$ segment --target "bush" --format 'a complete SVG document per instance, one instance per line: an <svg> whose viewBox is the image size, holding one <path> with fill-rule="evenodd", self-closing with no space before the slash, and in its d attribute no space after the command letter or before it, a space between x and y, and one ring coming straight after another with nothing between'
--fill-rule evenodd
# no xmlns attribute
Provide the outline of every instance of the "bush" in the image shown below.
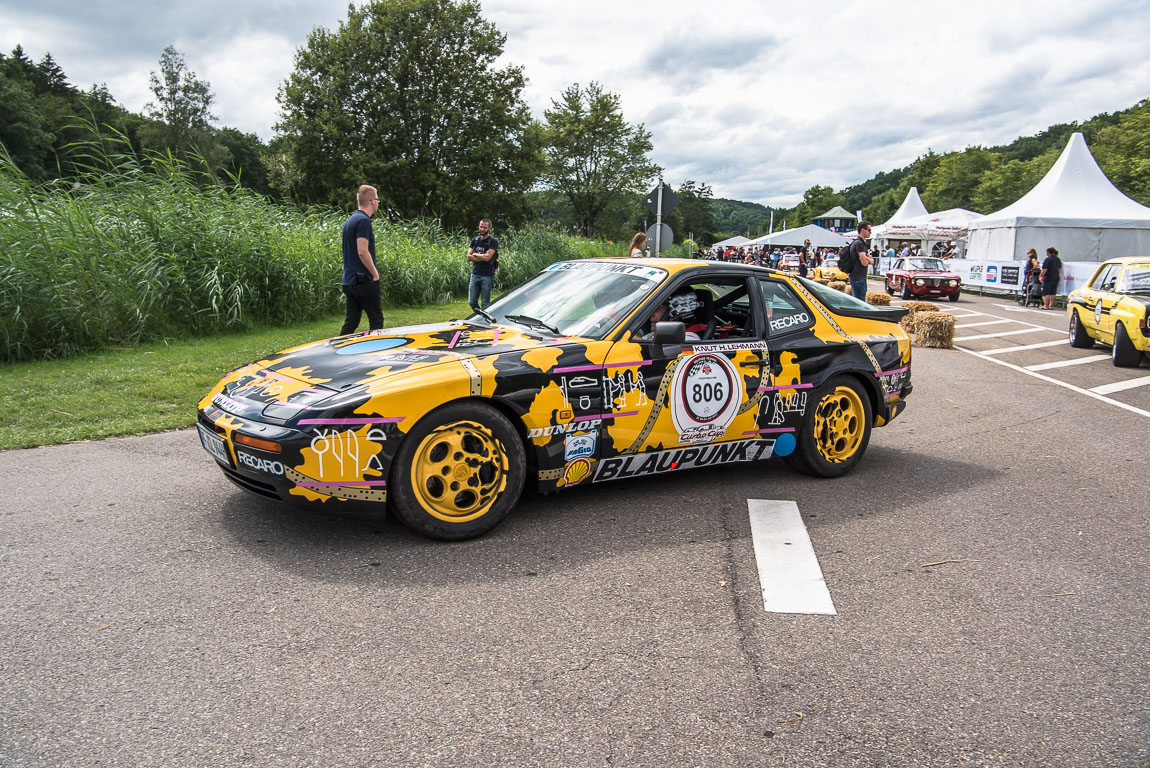
<svg viewBox="0 0 1150 768"><path fill-rule="evenodd" d="M169 155L135 156L123 139L75 144L71 152L86 174L76 183L33 184L0 149L0 362L66 356L110 346L135 345L145 341L248 329L257 324L293 324L336 313L342 308L340 234L347 213L328 210L305 211L278 205L241 186L219 184L211 173ZM374 220L385 306L442 304L466 292L471 266L465 259L468 236L444 231L437 222L391 222ZM502 234L498 290L518 285L554 261L621 254L607 243L580 240L531 226Z"/></svg>

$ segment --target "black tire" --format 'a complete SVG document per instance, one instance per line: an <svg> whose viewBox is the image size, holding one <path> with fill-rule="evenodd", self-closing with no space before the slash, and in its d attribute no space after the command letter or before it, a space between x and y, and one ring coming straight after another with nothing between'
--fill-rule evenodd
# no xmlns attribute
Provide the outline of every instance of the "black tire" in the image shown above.
<svg viewBox="0 0 1150 768"><path fill-rule="evenodd" d="M1138 367L1141 362L1141 354L1133 345L1123 325L1120 321L1116 323L1112 353L1112 364L1119 367Z"/></svg>
<svg viewBox="0 0 1150 768"><path fill-rule="evenodd" d="M893 296L895 292L894 291L890 284L889 279L884 279L884 289L888 295Z"/></svg>
<svg viewBox="0 0 1150 768"><path fill-rule="evenodd" d="M785 460L793 469L817 477L839 477L849 472L860 460L869 442L873 419L870 398L856 379L846 375L838 375L827 381L819 390L803 415L795 449Z"/></svg>
<svg viewBox="0 0 1150 768"><path fill-rule="evenodd" d="M952 302L957 302L960 298L960 291L956 291L953 295L948 296L948 300Z"/></svg>
<svg viewBox="0 0 1150 768"><path fill-rule="evenodd" d="M1072 347L1082 349L1087 349L1094 346L1094 340L1089 335L1080 318L1080 312L1077 310L1072 310L1069 323L1069 342Z"/></svg>
<svg viewBox="0 0 1150 768"><path fill-rule="evenodd" d="M901 294L901 298L904 300L910 300L914 297L910 290L908 282L904 279Z"/></svg>
<svg viewBox="0 0 1150 768"><path fill-rule="evenodd" d="M425 417L404 437L391 470L389 504L399 519L411 529L428 537L446 541L456 541L477 537L496 527L517 503L523 488L526 475L525 452L519 436L511 422L496 409L483 403L471 402L442 407Z"/></svg>

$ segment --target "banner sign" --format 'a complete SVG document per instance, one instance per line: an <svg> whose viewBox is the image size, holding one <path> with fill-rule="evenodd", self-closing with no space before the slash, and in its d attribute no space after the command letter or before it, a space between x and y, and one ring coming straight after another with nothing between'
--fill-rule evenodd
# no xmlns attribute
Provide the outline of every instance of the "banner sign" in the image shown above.
<svg viewBox="0 0 1150 768"><path fill-rule="evenodd" d="M1026 261L991 261L951 259L947 261L948 268L961 276L963 288L978 287L989 289L996 289L1006 292L1020 292L1025 274ZM1063 262L1062 276L1058 290L1058 295L1063 296L1076 289L1086 285L1099 266L1099 262Z"/></svg>

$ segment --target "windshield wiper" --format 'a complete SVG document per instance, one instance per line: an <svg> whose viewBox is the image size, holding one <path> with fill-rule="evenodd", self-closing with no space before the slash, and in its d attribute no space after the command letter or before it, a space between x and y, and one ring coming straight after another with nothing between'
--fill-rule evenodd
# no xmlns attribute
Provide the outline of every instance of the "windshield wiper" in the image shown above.
<svg viewBox="0 0 1150 768"><path fill-rule="evenodd" d="M561 335L560 331L553 326L548 324L541 320L523 315L505 315L505 319L509 320L516 323L530 327L537 327L545 329L557 335Z"/></svg>
<svg viewBox="0 0 1150 768"><path fill-rule="evenodd" d="M473 311L481 316L491 324L495 326L496 322L495 318L484 310L476 307Z"/></svg>

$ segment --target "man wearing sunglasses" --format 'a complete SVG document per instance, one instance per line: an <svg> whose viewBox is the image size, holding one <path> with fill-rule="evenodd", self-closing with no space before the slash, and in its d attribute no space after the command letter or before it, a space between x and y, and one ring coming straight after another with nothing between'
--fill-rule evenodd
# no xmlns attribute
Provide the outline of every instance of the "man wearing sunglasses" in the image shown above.
<svg viewBox="0 0 1150 768"><path fill-rule="evenodd" d="M872 259L868 252L867 240L871 233L871 223L862 219L857 226L858 237L851 243L849 251L849 281L852 295L857 299L865 302L867 290L867 269L872 263Z"/></svg>

